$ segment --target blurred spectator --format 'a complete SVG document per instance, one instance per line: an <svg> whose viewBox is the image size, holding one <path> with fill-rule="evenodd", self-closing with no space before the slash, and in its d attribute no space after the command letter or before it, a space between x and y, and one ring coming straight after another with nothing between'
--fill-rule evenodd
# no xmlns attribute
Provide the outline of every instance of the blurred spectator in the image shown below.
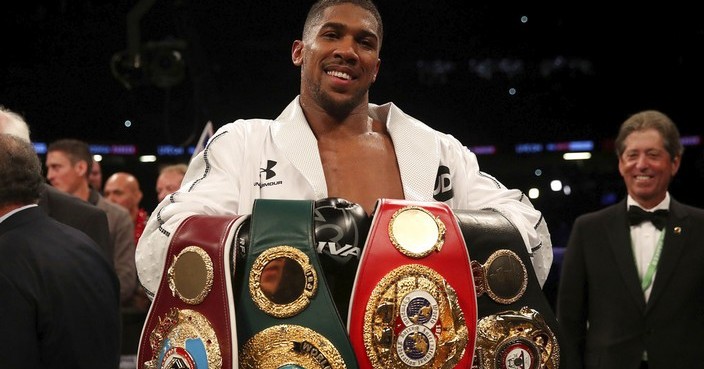
<svg viewBox="0 0 704 369"><path fill-rule="evenodd" d="M54 187L99 207L107 213L110 232L110 237L113 248L113 257L115 269L120 280L120 292L121 302L126 304L131 300L137 283L136 278L134 232L134 227L128 212L120 206L108 201L94 189L90 188L88 180L88 170L92 165L92 157L87 143L73 139L64 139L53 142L48 146L46 159L47 178Z"/></svg>
<svg viewBox="0 0 704 369"><path fill-rule="evenodd" d="M134 225L134 241L136 245L143 231L149 215L146 210L140 207L140 203L143 197L143 194L140 188L139 181L132 174L125 172L117 172L110 176L105 183L103 195L106 199L125 208L129 213Z"/></svg>
<svg viewBox="0 0 704 369"><path fill-rule="evenodd" d="M47 216L36 204L44 183L41 164L31 144L11 134L0 134L0 325L2 332L0 336L0 368L95 368L116 369L119 363L120 345L119 286L115 273L94 242L85 234Z"/></svg>
<svg viewBox="0 0 704 369"><path fill-rule="evenodd" d="M106 213L102 210L75 197L64 193L45 183L44 188L40 196L38 204L49 216L60 222L71 226L87 234L99 245L102 252L111 265L113 264L112 255L112 247L110 243L108 221ZM0 133L12 134L30 143L30 129L22 116L0 105Z"/></svg>
<svg viewBox="0 0 704 369"><path fill-rule="evenodd" d="M100 193L102 192L102 171L100 162L94 160L89 174L89 183L91 187Z"/></svg>
<svg viewBox="0 0 704 369"><path fill-rule="evenodd" d="M160 202L169 195L179 189L184 176L188 167L186 164L174 164L163 167L160 171L156 184L156 190L159 203Z"/></svg>
<svg viewBox="0 0 704 369"><path fill-rule="evenodd" d="M129 213L134 225L134 241L136 245L144 229L149 215L144 209L139 206L143 196L138 179L131 174L126 172L118 172L111 175L106 181L104 187L104 197L108 200L125 208ZM143 289L138 285L131 301L126 304L140 312L147 312L151 302Z"/></svg>

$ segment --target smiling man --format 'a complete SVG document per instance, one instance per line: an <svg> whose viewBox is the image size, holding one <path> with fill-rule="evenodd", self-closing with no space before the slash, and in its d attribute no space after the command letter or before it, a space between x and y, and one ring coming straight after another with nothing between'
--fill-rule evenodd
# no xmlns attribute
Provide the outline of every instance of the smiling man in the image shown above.
<svg viewBox="0 0 704 369"><path fill-rule="evenodd" d="M380 199L398 199L428 203L443 202L452 209L469 210L490 209L507 217L520 233L520 238L530 257L538 280L544 284L552 262L552 245L545 220L520 190L506 188L497 179L480 171L477 156L454 137L436 130L405 113L393 103L379 105L369 102L369 90L378 80L382 64L380 54L384 35L382 18L371 0L321 0L312 5L305 20L301 39L293 41L290 53L292 64L300 69L300 87L298 94L275 119L240 119L219 128L202 151L192 159L180 189L166 197L153 211L135 253L140 281L153 294L170 279L161 282L171 239L179 239L179 234L192 223L183 223L192 215L230 216L252 214L255 200L315 200L315 210L331 206L343 213L358 213L362 216L336 217L341 221L349 218L358 227L348 227L338 223L324 225L331 229L360 228ZM343 326L359 261L359 253L350 257L331 252L331 247L317 247L327 284L319 289L344 298L334 298L338 314L316 316L316 322L325 321L335 337L347 336ZM271 317L255 306L246 293L236 294L238 299L237 327L240 346L256 345L257 340L272 341L256 332ZM304 216L299 204L283 201L284 205L276 216ZM286 237L291 229L307 229L304 218L299 225L287 219L276 230ZM326 297L315 299L306 311L329 311ZM347 345L340 340L340 349L348 368L356 368L349 359ZM253 350L240 351L246 363L251 363ZM252 216L252 234L257 236L255 221L269 218ZM362 249L367 231L358 237L363 241L351 247ZM380 259L375 266L386 267L393 264ZM260 209L272 206L273 202L258 202ZM242 249L248 250L247 242L240 238ZM239 285L248 277L241 277L232 284ZM246 256L257 255L257 247L250 245L255 250ZM249 268L246 264L237 267L240 271ZM277 237L272 231L267 242Z"/></svg>
<svg viewBox="0 0 704 369"><path fill-rule="evenodd" d="M191 161L181 189L163 200L153 212L137 249L138 274L143 285L154 293L160 282L170 235L184 219L193 214L217 215L250 214L255 198L318 200L330 197L343 198L362 207L368 214L372 212L376 201L381 198L444 202L454 209L494 209L509 218L517 227L530 254L541 285L545 281L552 262L552 248L548 230L541 213L535 209L521 191L504 187L497 179L480 171L476 155L453 137L435 130L405 113L393 103L378 105L369 102L369 89L378 78L381 65L380 53L384 34L382 19L375 5L369 0L323 0L315 3L308 12L301 39L292 42L291 62L301 70L300 92L275 120L261 119L238 120L219 128L202 152Z"/></svg>
<svg viewBox="0 0 704 369"><path fill-rule="evenodd" d="M680 166L683 150L678 130L670 118L658 111L643 111L628 118L622 125L615 143L619 170L627 190L627 197L617 204L578 218L574 224L563 262L558 298L558 319L581 361L568 367L636 369L641 368L683 368L701 365L699 350L704 346L704 336L691 334L704 328L704 210L685 205L675 200L668 192L669 185Z"/></svg>

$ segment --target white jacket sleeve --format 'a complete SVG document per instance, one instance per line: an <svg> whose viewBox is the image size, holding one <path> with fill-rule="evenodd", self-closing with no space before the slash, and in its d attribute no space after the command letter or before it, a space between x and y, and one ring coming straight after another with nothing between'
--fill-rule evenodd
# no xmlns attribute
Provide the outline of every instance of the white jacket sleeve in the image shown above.
<svg viewBox="0 0 704 369"><path fill-rule="evenodd" d="M165 265L166 254L173 233L184 219L192 215L198 214L213 215L234 215L238 208L240 185L237 174L243 167L241 136L233 123L221 127L213 136L204 150L191 160L180 189L163 200L152 213L137 246L135 258L139 280L151 297L158 289Z"/></svg>
<svg viewBox="0 0 704 369"><path fill-rule="evenodd" d="M493 209L503 214L514 224L519 231L530 255L536 275L542 288L547 278L553 259L551 239L547 225L541 212L535 209L531 202L519 189L507 189L499 180L488 174L480 171L476 155L465 148L462 161L469 179L463 182L467 186L461 190L467 198L469 209Z"/></svg>

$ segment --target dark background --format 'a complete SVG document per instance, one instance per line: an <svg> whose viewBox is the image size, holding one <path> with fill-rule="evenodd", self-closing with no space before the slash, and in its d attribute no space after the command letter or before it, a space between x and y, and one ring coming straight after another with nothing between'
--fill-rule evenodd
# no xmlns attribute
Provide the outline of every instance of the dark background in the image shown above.
<svg viewBox="0 0 704 369"><path fill-rule="evenodd" d="M495 145L497 154L478 157L483 168L513 188L541 188L541 196L533 201L545 215L558 247L563 245L574 217L622 198L624 192L610 143L619 125L629 115L643 109L658 109L671 116L684 136L700 135L704 52L704 24L696 10L671 4L622 10L590 3L547 5L512 5L501 2L467 4L463 1L378 1L385 27L381 71L369 97L375 103L395 102L406 112L472 146ZM4 48L0 60L0 103L25 115L32 128L32 140L47 142L68 136L94 143L137 144L139 154L153 153L157 144L192 146L209 119L216 127L239 118L274 118L298 92L299 70L290 63L291 42L299 36L310 1L154 1L140 21L136 41L127 37L127 15L137 1L31 0L12 5L19 10L6 10L1 30ZM683 166L671 189L675 198L704 207L701 188L704 181L702 143L686 148ZM188 157L162 158L156 163L142 164L133 157L105 157L104 176L123 169L139 175L145 195L144 206L150 210L155 204L153 189L158 165L170 161L187 161ZM592 140L595 144L592 160L565 163L560 153L514 154L514 144L560 142L569 140ZM571 195L548 190L551 179L559 179L571 187ZM129 67L130 46L142 56L142 68ZM174 50L181 55L180 61L172 58Z"/></svg>

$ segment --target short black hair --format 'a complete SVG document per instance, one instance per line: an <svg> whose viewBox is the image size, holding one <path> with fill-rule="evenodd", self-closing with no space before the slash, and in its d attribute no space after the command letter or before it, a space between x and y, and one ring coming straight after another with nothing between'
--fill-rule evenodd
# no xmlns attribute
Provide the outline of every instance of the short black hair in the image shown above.
<svg viewBox="0 0 704 369"><path fill-rule="evenodd" d="M50 143L47 149L47 153L56 151L60 151L66 154L70 160L71 164L75 164L80 161L85 161L87 165L86 178L89 176L93 161L93 158L91 154L89 145L83 141L75 139L61 139Z"/></svg>
<svg viewBox="0 0 704 369"><path fill-rule="evenodd" d="M308 13L305 22L302 36L304 40L310 31L311 27L318 21L326 9L332 6L348 3L358 6L370 12L376 20L378 25L377 34L379 38L379 46L383 38L383 24L381 16L375 4L370 0L318 0L313 4Z"/></svg>

